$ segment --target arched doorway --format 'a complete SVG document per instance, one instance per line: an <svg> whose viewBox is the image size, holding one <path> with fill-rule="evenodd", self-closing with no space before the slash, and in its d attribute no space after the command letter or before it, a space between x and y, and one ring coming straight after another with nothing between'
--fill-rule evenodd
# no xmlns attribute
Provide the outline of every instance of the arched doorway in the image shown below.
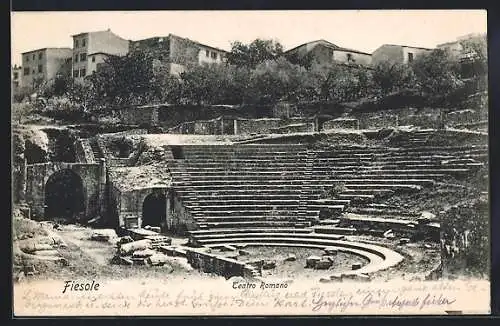
<svg viewBox="0 0 500 326"><path fill-rule="evenodd" d="M164 193L158 192L153 192L144 199L142 210L142 220L141 227L150 226L161 226L166 220L166 197Z"/></svg>
<svg viewBox="0 0 500 326"><path fill-rule="evenodd" d="M84 197L83 182L79 175L72 171L67 169L56 172L50 176L45 187L45 217L52 219L62 219L68 221L73 221L81 214L85 211Z"/></svg>

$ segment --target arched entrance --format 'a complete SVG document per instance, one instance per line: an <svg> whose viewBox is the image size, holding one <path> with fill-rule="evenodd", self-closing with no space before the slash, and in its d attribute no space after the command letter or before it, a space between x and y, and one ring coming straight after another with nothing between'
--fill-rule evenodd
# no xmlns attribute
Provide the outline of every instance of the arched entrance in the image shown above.
<svg viewBox="0 0 500 326"><path fill-rule="evenodd" d="M142 220L141 227L150 226L161 226L165 222L166 218L166 197L164 193L158 192L153 192L144 199L142 210Z"/></svg>
<svg viewBox="0 0 500 326"><path fill-rule="evenodd" d="M50 176L45 186L45 217L52 219L56 218L69 221L73 221L85 211L83 181L75 172L65 169L57 172Z"/></svg>

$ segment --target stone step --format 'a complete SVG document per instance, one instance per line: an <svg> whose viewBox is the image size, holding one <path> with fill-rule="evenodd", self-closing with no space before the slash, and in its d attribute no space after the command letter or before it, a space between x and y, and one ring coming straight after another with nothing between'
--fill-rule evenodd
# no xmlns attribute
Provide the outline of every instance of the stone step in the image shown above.
<svg viewBox="0 0 500 326"><path fill-rule="evenodd" d="M192 178L190 179L178 180L174 179L172 182L173 186L187 187L198 186L211 185L215 186L232 185L236 186L241 185L303 185L306 183L310 184L311 183L317 185L332 184L332 182L336 182L335 180L313 179L314 180L304 179L305 180L298 179L292 180L294 179L270 179L256 180L252 179L240 180L221 180L216 178L212 179L196 179ZM363 181L370 182L370 180L360 180Z"/></svg>
<svg viewBox="0 0 500 326"><path fill-rule="evenodd" d="M300 215L305 217L308 216L316 216L319 214L320 210L308 210L300 212L296 209L283 210L261 209L252 209L240 209L226 210L222 209L218 210L215 209L211 210L204 210L190 211L191 215L195 218L199 217L208 218L224 218L228 217L251 218L257 218L285 217L292 216L296 217Z"/></svg>
<svg viewBox="0 0 500 326"><path fill-rule="evenodd" d="M213 229L201 230L189 231L188 234L195 236L202 235L218 234L225 235L231 233L233 234L238 233L252 234L253 233L271 233L275 232L286 233L310 233L314 230L310 229L300 228L244 228L246 229L238 228L222 228L218 229Z"/></svg>
<svg viewBox="0 0 500 326"><path fill-rule="evenodd" d="M184 180L173 180L173 186L186 187L210 185L217 186L230 185L234 185L234 183L239 183L239 185L303 185L307 183L314 187L321 185L329 186L335 183L356 184L392 184L396 183L424 185L432 185L435 181L431 179L388 179L384 178L376 179L364 179L360 178L344 179L331 178L325 179L299 180L282 180L280 179L276 180L272 179L256 180L251 179L243 180L218 180L214 178L213 180L209 179L204 179L198 180L194 179Z"/></svg>
<svg viewBox="0 0 500 326"><path fill-rule="evenodd" d="M298 223L294 221L258 221L252 220L254 221L249 221L227 222L210 222L202 223L208 228L214 228L225 227L223 228L236 227L240 228L247 227L293 227ZM305 227L311 226L311 222L306 222Z"/></svg>
<svg viewBox="0 0 500 326"><path fill-rule="evenodd" d="M420 217L420 214L396 209L382 208L376 208L352 207L349 211L356 214L365 215L371 215L382 216L380 215L389 216L399 216L399 217L403 216L407 217L416 218Z"/></svg>
<svg viewBox="0 0 500 326"><path fill-rule="evenodd" d="M202 207L207 204L216 205L267 205L272 206L276 204L279 205L298 205L305 201L306 204L327 205L348 205L350 200L344 200L336 199L325 201L327 200L311 200L307 199L303 200L297 199L270 199L266 198L260 199L252 199L234 200L236 199L221 200L217 198L212 199L197 199L183 200L183 205L187 207L190 206L197 206Z"/></svg>
<svg viewBox="0 0 500 326"><path fill-rule="evenodd" d="M265 216L261 215L255 216L236 216L215 216L197 217L193 217L194 221L200 223L208 224L209 223L228 223L232 223L249 222L247 221L256 222L291 222L296 223L305 221L309 220L314 221L317 219L317 216L307 216L300 218L297 216Z"/></svg>
<svg viewBox="0 0 500 326"><path fill-rule="evenodd" d="M377 184L354 184L350 183L345 186L351 189L378 189L409 190L420 190L421 186L414 184L382 184L381 183Z"/></svg>
<svg viewBox="0 0 500 326"><path fill-rule="evenodd" d="M211 240L222 240L230 238L254 238L258 237L261 238L290 238L291 234L287 232L280 232L280 230L276 230L275 232L263 232L259 233L255 232L249 232L231 233L223 234L219 233L211 234L203 234L193 235L197 242L202 243L206 240L210 240L211 243L214 243ZM292 233L294 237L299 237L303 239L329 239L340 240L344 238L343 235L345 234L334 234L320 233L318 234L309 232L307 233Z"/></svg>
<svg viewBox="0 0 500 326"><path fill-rule="evenodd" d="M185 185L177 184L174 189L189 189L196 192L200 190L222 190L231 191L244 190L251 189L255 191L266 190L287 190L292 192L302 190L303 186L302 184L262 184L227 184L215 185L211 184L205 185L197 185L183 184ZM333 183L329 184L326 183L321 186L331 187L334 185Z"/></svg>
<svg viewBox="0 0 500 326"><path fill-rule="evenodd" d="M269 188L265 189L260 189L257 193L254 188L250 189L207 189L209 188L201 189L180 189L174 188L174 191L184 196L203 198L238 198L251 196L252 197L262 196L266 197L271 196L284 196L285 198L291 196L299 196L301 195L313 199L319 199L314 197L318 195L312 191L305 191L300 187L294 188L287 187L283 188L279 188L273 189Z"/></svg>

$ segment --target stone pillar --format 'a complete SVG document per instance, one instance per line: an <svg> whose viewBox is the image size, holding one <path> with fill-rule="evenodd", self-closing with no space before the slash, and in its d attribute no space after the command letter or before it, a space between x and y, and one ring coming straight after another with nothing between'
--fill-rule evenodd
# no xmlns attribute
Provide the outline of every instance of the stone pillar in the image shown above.
<svg viewBox="0 0 500 326"><path fill-rule="evenodd" d="M106 207L107 199L105 195L106 193L106 185L107 181L106 174L106 159L104 158L100 158L99 163L99 199L98 201L99 207L97 211L101 217L103 217L106 211Z"/></svg>
<svg viewBox="0 0 500 326"><path fill-rule="evenodd" d="M165 213L166 219L165 223L166 221L165 227L166 225L166 230L170 230L172 226L171 216L172 214L172 195L170 190L168 189L165 190L166 204L166 215Z"/></svg>

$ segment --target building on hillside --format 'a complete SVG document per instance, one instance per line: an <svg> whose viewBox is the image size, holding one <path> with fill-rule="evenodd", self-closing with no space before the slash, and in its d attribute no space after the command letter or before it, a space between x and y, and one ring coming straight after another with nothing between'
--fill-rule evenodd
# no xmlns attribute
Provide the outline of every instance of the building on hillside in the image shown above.
<svg viewBox="0 0 500 326"><path fill-rule="evenodd" d="M21 79L22 73L22 67L20 66L14 65L11 70L11 78L12 90L12 94L14 94L19 91L22 87L22 77Z"/></svg>
<svg viewBox="0 0 500 326"><path fill-rule="evenodd" d="M153 67L155 70L164 69L173 75L178 75L184 71L190 66L199 65L206 63L220 63L225 62L227 51L174 35L170 34L166 37L154 37L130 42L130 52L137 51L141 51L151 55L153 59Z"/></svg>
<svg viewBox="0 0 500 326"><path fill-rule="evenodd" d="M311 55L313 61L322 64L334 63L355 64L363 65L367 66L371 64L371 54L356 50L341 47L325 40L317 40L311 42L305 43L289 50L285 52L285 56L288 58L294 57L299 60L307 55Z"/></svg>
<svg viewBox="0 0 500 326"><path fill-rule="evenodd" d="M78 81L82 81L85 77L90 75L97 69L98 63L104 62L104 58L109 55L123 56L127 54L129 49L129 41L115 34L110 29L102 31L88 32L73 35L73 54L72 77Z"/></svg>
<svg viewBox="0 0 500 326"><path fill-rule="evenodd" d="M22 77L21 84L25 87L34 88L37 84L50 81L54 79L59 74L70 76L71 70L72 48L43 48L22 53Z"/></svg>
<svg viewBox="0 0 500 326"><path fill-rule="evenodd" d="M412 62L418 56L424 53L429 53L434 49L428 48L418 47L402 45L388 44L384 44L375 50L372 54L372 64L375 65L382 62L386 62L402 64L408 64Z"/></svg>
<svg viewBox="0 0 500 326"><path fill-rule="evenodd" d="M453 41L440 44L437 45L436 48L448 51L455 59L461 60L465 60L469 59L475 55L472 49L465 48L464 43L470 40L477 38L484 38L486 41L486 34L469 34L462 36Z"/></svg>

